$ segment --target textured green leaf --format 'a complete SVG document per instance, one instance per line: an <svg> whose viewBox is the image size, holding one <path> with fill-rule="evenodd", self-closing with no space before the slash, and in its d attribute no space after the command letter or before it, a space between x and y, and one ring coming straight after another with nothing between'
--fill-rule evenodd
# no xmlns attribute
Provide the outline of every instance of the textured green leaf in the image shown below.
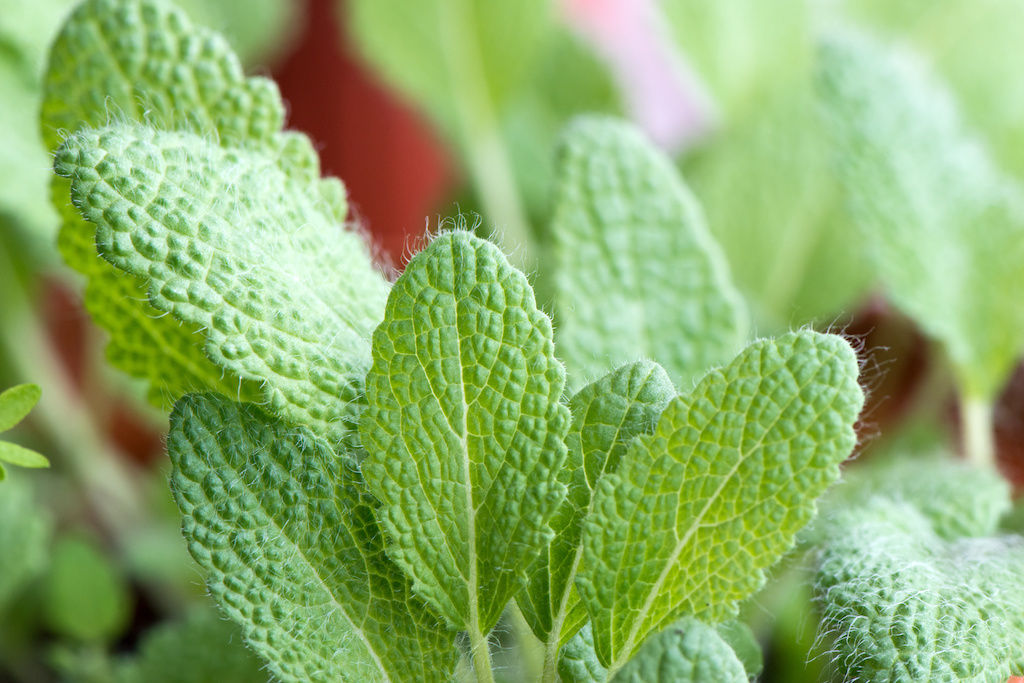
<svg viewBox="0 0 1024 683"><path fill-rule="evenodd" d="M80 641L95 642L110 642L124 630L131 614L131 596L125 581L111 561L92 541L84 537L68 536L59 539L53 549L50 569L45 582L43 612L49 628L60 635Z"/></svg>
<svg viewBox="0 0 1024 683"><path fill-rule="evenodd" d="M47 556L52 524L48 516L34 501L31 489L23 477L13 477L0 486L0 572L0 611L25 583L39 573L43 569Z"/></svg>
<svg viewBox="0 0 1024 683"><path fill-rule="evenodd" d="M210 607L193 608L183 619L162 624L145 633L136 656L118 663L116 675L116 683L197 683L201 682L234 683L251 683L267 680L268 675L258 657L245 648L236 625L224 619Z"/></svg>
<svg viewBox="0 0 1024 683"><path fill-rule="evenodd" d="M631 660L610 679L614 683L648 683L654 681L671 681L675 683L746 683L748 678L743 666L733 651L714 628L692 618L685 618L649 639Z"/></svg>
<svg viewBox="0 0 1024 683"><path fill-rule="evenodd" d="M864 397L857 384L858 362L850 346L840 337L805 331L753 342L726 367L709 372L690 395L675 399L663 412L653 435L634 439L616 472L597 482L592 512L584 525L582 566L576 585L591 617L597 651L601 661L615 669L624 663L649 634L665 628L683 614L714 623L734 613L736 603L754 593L764 582L764 573L793 543L795 534L815 513L814 501L839 474L838 464L848 456L856 441L853 427Z"/></svg>
<svg viewBox="0 0 1024 683"><path fill-rule="evenodd" d="M110 356L115 365L150 382L152 397L163 404L190 390L204 389L265 402L278 414L337 435L355 389L368 365L368 333L381 316L388 285L373 269L361 237L340 228L345 216L344 191L335 179L320 180L316 154L305 136L281 132L283 105L272 81L244 77L237 59L221 36L192 26L181 12L153 0L89 0L72 15L52 49L43 105L43 132L51 149L59 143L57 131L107 125L112 119L137 119L166 132L157 135L125 121L114 126L122 135L81 133L62 153L63 172L78 176L79 195L97 226L85 223L65 200L57 202L65 220L60 239L65 260L87 276L86 305L111 335ZM118 253L96 233L96 227L108 237L119 235ZM111 141L123 155L93 147L102 140ZM54 194L67 197L67 180L57 179ZM76 167L76 149L81 163L102 165L102 170ZM146 210L158 191L161 196L151 214ZM180 155L175 159L160 159L159 150ZM95 256L96 246L115 267Z"/></svg>
<svg viewBox="0 0 1024 683"><path fill-rule="evenodd" d="M449 133L457 133L459 128L472 125L481 118L490 118L528 78L532 61L542 46L542 40L550 22L550 0L519 0L515 2L494 2L490 0L420 0L412 4L401 0L352 0L345 3L352 31L364 55L384 77L426 111ZM464 131L456 136L473 135L478 131Z"/></svg>
<svg viewBox="0 0 1024 683"><path fill-rule="evenodd" d="M562 683L603 683L607 680L608 672L599 660L594 648L593 634L590 624L586 623L564 646L561 651L558 663L558 673Z"/></svg>
<svg viewBox="0 0 1024 683"><path fill-rule="evenodd" d="M554 282L560 356L565 359L574 386L604 374L610 368L638 357L650 357L663 365L673 380L687 387L711 366L727 361L742 344L747 330L742 302L730 283L727 266L705 226L698 206L670 162L632 127L612 119L584 118L570 126L562 148L552 227Z"/></svg>
<svg viewBox="0 0 1024 683"><path fill-rule="evenodd" d="M194 558L208 573L207 581L214 598L231 618L242 624L248 644L269 661L272 672L283 681L446 681L457 661L454 639L411 593L411 584L385 556L382 535L374 515L375 503L364 491L353 459L339 455L306 429L289 427L252 407L236 404L216 395L185 396L172 413L168 448L173 464L172 487L184 517L183 530Z"/></svg>
<svg viewBox="0 0 1024 683"><path fill-rule="evenodd" d="M822 552L815 589L823 611L822 627L834 641L834 661L841 666L840 675L846 680L903 683L914 681L938 681L1005 682L1010 675L1024 675L1024 595L1020 590L1020 567L1024 565L1024 538L1013 536L948 540L938 534L930 521L911 504L880 495L832 517L830 541ZM956 495L952 491L937 489L936 495Z"/></svg>
<svg viewBox="0 0 1024 683"><path fill-rule="evenodd" d="M544 549L552 534L548 522L565 495L565 486L557 478L567 455L563 439L569 427L569 410L559 403L564 384L564 369L554 356L550 319L537 309L529 283L493 245L462 231L441 235L411 261L389 296L385 318L373 336L373 366L366 380L367 405L360 431L368 454L362 466L369 489L382 501L381 519L389 537L389 554L413 578L416 591L454 626L486 634L524 581L528 563Z"/></svg>
<svg viewBox="0 0 1024 683"><path fill-rule="evenodd" d="M822 98L834 130L846 185L872 255L891 299L945 347L968 397L990 402L1005 380L1024 344L1024 268L1024 193L995 167L984 145L964 124L948 91L916 57L855 33L833 36L822 51Z"/></svg>
<svg viewBox="0 0 1024 683"><path fill-rule="evenodd" d="M566 440L568 460L562 471L563 480L568 486L568 496L552 520L555 537L531 570L530 582L519 600L522 612L536 635L543 640L553 638L556 643L566 641L585 623L587 616L575 589L574 580L582 554L581 539L583 522L590 510L593 490L600 477L616 470L630 440L637 435L652 432L662 410L677 393L663 368L650 361L639 361L621 367L577 392L569 404L573 418Z"/></svg>
<svg viewBox="0 0 1024 683"><path fill-rule="evenodd" d="M333 438L344 436L369 363L369 336L382 314L387 285L371 263L360 235L340 229L338 209L319 194L316 173L285 172L275 157L263 151L215 146L193 133L164 132L129 124L75 134L57 152L56 171L72 180L72 201L96 227L97 248L116 267L149 280L149 300L154 306L204 330L206 354L219 365L248 380L263 382L262 390L268 409L292 422L308 425Z"/></svg>
<svg viewBox="0 0 1024 683"><path fill-rule="evenodd" d="M0 393L0 433L9 430L25 418L38 402L41 396L41 389L35 384L22 384L10 388Z"/></svg>

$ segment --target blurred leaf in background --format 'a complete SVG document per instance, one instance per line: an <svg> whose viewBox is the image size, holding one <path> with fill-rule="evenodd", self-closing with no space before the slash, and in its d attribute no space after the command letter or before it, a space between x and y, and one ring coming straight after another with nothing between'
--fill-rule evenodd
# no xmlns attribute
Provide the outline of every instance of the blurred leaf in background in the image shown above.
<svg viewBox="0 0 1024 683"><path fill-rule="evenodd" d="M40 508L24 475L13 476L0 487L0 614L22 586L42 571L48 558L49 539L52 532L52 521Z"/></svg>
<svg viewBox="0 0 1024 683"><path fill-rule="evenodd" d="M50 569L44 581L44 611L47 624L55 633L73 640L90 643L109 642L123 631L130 615L131 600L127 586L118 570L102 549L85 536L66 535L58 539L53 548Z"/></svg>
<svg viewBox="0 0 1024 683"><path fill-rule="evenodd" d="M998 165L1024 180L1024 78L1024 43L1021 39L1021 28L1024 24L1024 4L1016 0L835 0L834 5L851 20L898 38L927 58L955 92L967 124L984 135Z"/></svg>
<svg viewBox="0 0 1024 683"><path fill-rule="evenodd" d="M748 299L760 334L811 321L829 320L840 311L852 309L868 287L870 274L862 257L856 233L851 230L830 165L828 141L818 115L814 95L814 0L765 3L759 0L720 0L712 4L700 0L665 0L662 4L678 45L692 61L719 104L721 121L716 135L681 160L684 173L706 210L709 226L727 254L735 280Z"/></svg>

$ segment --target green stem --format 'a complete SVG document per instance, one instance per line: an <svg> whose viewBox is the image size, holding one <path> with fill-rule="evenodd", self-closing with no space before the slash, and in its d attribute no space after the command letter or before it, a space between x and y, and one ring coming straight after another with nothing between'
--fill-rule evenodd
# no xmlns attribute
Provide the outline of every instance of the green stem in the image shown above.
<svg viewBox="0 0 1024 683"><path fill-rule="evenodd" d="M990 400L966 397L962 400L961 411L961 418L962 438L965 455L968 460L976 465L990 466L994 464L995 456L993 412L993 405Z"/></svg>
<svg viewBox="0 0 1024 683"><path fill-rule="evenodd" d="M556 631L553 631L545 644L545 653L542 683L556 683L558 679L557 670L558 657L559 647L558 648L559 639Z"/></svg>
<svg viewBox="0 0 1024 683"><path fill-rule="evenodd" d="M90 508L96 512L104 527L118 545L126 541L141 514L143 505L138 495L139 481L134 472L118 459L117 451L97 429L93 418L80 399L64 373L58 356L37 317L33 314L29 296L15 275L5 245L0 245L0 290L3 294L2 315L4 322L0 327L0 349L21 372L25 380L41 385L43 397L33 414L60 452L61 462L84 489Z"/></svg>
<svg viewBox="0 0 1024 683"><path fill-rule="evenodd" d="M493 672L488 640L486 635L480 633L478 628L471 628L469 632L471 652L477 683L494 683Z"/></svg>
<svg viewBox="0 0 1024 683"><path fill-rule="evenodd" d="M457 119L457 135L476 191L480 198L486 219L500 229L505 250L517 266L525 265L533 246L531 231L524 212L495 108L482 67L483 62L477 42L479 34L473 27L473 18L468 10L455 3L442 3L445 11L441 21L442 35L440 39L446 47L445 55L453 86L453 103Z"/></svg>

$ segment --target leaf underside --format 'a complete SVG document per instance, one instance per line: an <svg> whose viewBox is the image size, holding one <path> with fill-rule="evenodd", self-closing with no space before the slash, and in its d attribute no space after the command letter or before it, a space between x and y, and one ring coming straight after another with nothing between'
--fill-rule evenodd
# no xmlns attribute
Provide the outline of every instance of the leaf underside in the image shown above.
<svg viewBox="0 0 1024 683"><path fill-rule="evenodd" d="M991 400L1001 387L1024 345L1024 268L1024 191L997 168L983 142L967 129L950 93L916 56L853 32L834 35L823 45L820 84L821 97L837 147L840 167L857 219L891 300L945 346L964 390L972 397Z"/></svg>
<svg viewBox="0 0 1024 683"><path fill-rule="evenodd" d="M251 406L240 405L215 395L191 395L179 401L172 416L168 447L173 466L171 485L184 516L183 531L194 559L207 571L210 592L230 617L242 625L248 643L266 659L275 675L285 681L445 681L456 665L454 639L411 593L411 584L385 556L381 531L374 517L375 502L364 490L355 464L305 429L290 427Z"/></svg>
<svg viewBox="0 0 1024 683"><path fill-rule="evenodd" d="M311 425L338 439L348 433L356 411L350 405L369 363L367 336L381 316L388 285L374 269L360 236L340 228L347 214L343 188L335 179L320 180L317 156L306 136L281 131L285 111L275 84L264 78L246 78L234 53L220 35L195 26L177 9L155 0L87 0L71 15L52 49L44 90L42 133L49 149L57 149L63 136L72 133L62 158L52 193L63 220L59 241L66 262L87 277L85 304L98 323L110 333L108 354L114 365L148 382L152 401L167 406L187 391L208 390L261 403L290 421ZM76 207L67 203L71 180L78 181ZM89 127L104 128L105 133L74 133Z"/></svg>

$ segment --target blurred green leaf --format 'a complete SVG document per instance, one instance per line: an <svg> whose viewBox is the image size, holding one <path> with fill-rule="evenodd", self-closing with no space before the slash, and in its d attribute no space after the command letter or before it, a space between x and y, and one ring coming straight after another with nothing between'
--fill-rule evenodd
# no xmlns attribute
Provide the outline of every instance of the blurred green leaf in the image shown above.
<svg viewBox="0 0 1024 683"><path fill-rule="evenodd" d="M51 531L51 520L37 505L24 477L13 477L0 488L0 612L4 606L27 581L35 576L44 568Z"/></svg>
<svg viewBox="0 0 1024 683"><path fill-rule="evenodd" d="M481 119L493 119L502 106L527 82L549 26L550 0L518 0L514 2L496 2L492 0L418 0L412 3L402 0L350 0L345 6L354 36L364 55L383 77L423 109L447 132L459 140L478 132L473 129Z"/></svg>
<svg viewBox="0 0 1024 683"><path fill-rule="evenodd" d="M84 537L67 536L58 540L53 549L50 569L46 580L44 610L47 623L58 634L75 640L91 642L110 641L122 632L130 615L131 598L127 586L111 561L95 544Z"/></svg>
<svg viewBox="0 0 1024 683"><path fill-rule="evenodd" d="M163 623L145 634L136 656L118 661L115 680L119 683L252 683L268 680L268 674L259 658L244 646L241 632L237 625L218 614L211 606L194 607L183 619Z"/></svg>
<svg viewBox="0 0 1024 683"><path fill-rule="evenodd" d="M834 34L822 48L821 97L836 141L839 164L857 218L890 299L945 347L968 400L992 401L1024 346L1024 191L996 168L984 143L963 123L951 94L916 55L849 31Z"/></svg>
<svg viewBox="0 0 1024 683"><path fill-rule="evenodd" d="M744 303L732 284L727 264L707 229L701 209L667 157L649 143L638 129L608 117L581 117L568 126L559 155L555 208L551 220L552 258L559 355L566 362L571 386L576 388L637 357L648 357L661 364L679 387L688 388L710 367L727 362L746 340L747 322Z"/></svg>
<svg viewBox="0 0 1024 683"><path fill-rule="evenodd" d="M1024 44L1021 40L1021 28L1024 24L1024 5L1018 0L843 0L836 4L845 16L899 37L927 57L955 91L967 124L986 137L991 152L1000 165L1020 179L1024 179L1024 80L1020 76L1024 68Z"/></svg>

